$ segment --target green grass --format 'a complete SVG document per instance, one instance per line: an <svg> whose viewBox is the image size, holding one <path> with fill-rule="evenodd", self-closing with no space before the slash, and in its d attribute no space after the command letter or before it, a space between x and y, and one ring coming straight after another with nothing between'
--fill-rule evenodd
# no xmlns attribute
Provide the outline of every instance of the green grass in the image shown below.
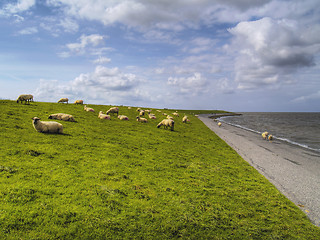
<svg viewBox="0 0 320 240"><path fill-rule="evenodd" d="M175 131L155 127L162 118L162 114L154 111L158 118L145 124L134 121L137 113L135 108L120 107L120 113L128 116L131 121L121 121L114 116L111 121L97 119L98 111L106 111L111 106L89 105L95 109L96 113L86 112L81 105L34 102L28 105L0 99L0 114L1 118L0 135L0 239L169 239L173 238L194 239L320 239L320 229L311 224L303 212L285 197L270 183L194 116L188 115L191 123L183 124L180 117L175 120ZM77 122L65 122L56 120L64 125L64 135L38 133L33 128L31 118L36 116L45 121L50 114L60 112L72 114ZM162 110L171 114L173 110Z"/></svg>

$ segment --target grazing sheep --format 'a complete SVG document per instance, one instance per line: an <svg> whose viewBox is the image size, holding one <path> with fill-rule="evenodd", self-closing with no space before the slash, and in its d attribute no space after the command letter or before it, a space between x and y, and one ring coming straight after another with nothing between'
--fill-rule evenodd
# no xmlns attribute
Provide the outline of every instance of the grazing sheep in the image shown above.
<svg viewBox="0 0 320 240"><path fill-rule="evenodd" d="M32 120L33 127L34 127L36 131L43 133L58 133L62 134L63 132L63 125L57 122L51 121L40 121L40 118L36 117L32 118L33 122Z"/></svg>
<svg viewBox="0 0 320 240"><path fill-rule="evenodd" d="M173 115L177 117L179 117L179 114L176 112L174 112Z"/></svg>
<svg viewBox="0 0 320 240"><path fill-rule="evenodd" d="M25 101L25 104L31 102L29 101L33 101L33 95L29 94L24 94L20 95L16 101L17 101L18 104L20 100L22 104L23 101Z"/></svg>
<svg viewBox="0 0 320 240"><path fill-rule="evenodd" d="M271 142L273 139L273 135L269 134L271 135L268 135L268 140Z"/></svg>
<svg viewBox="0 0 320 240"><path fill-rule="evenodd" d="M128 107L129 110L133 108L132 107Z"/></svg>
<svg viewBox="0 0 320 240"><path fill-rule="evenodd" d="M98 117L98 118L102 119L111 120L111 119L110 115L105 114L104 115L102 111L100 111Z"/></svg>
<svg viewBox="0 0 320 240"><path fill-rule="evenodd" d="M55 113L57 114L53 114L49 115L48 119L56 119L66 121L75 122L75 120L73 116L69 114L59 113Z"/></svg>
<svg viewBox="0 0 320 240"><path fill-rule="evenodd" d="M83 100L77 100L76 99L75 104L79 105L78 104L82 105L83 104Z"/></svg>
<svg viewBox="0 0 320 240"><path fill-rule="evenodd" d="M218 122L218 127L221 127L222 123L220 122Z"/></svg>
<svg viewBox="0 0 320 240"><path fill-rule="evenodd" d="M136 117L137 121L145 123L146 123L149 121L145 118L141 118L138 116Z"/></svg>
<svg viewBox="0 0 320 240"><path fill-rule="evenodd" d="M141 110L139 111L140 113L139 114L140 116L144 116L145 114L145 110Z"/></svg>
<svg viewBox="0 0 320 240"><path fill-rule="evenodd" d="M117 113L117 117L119 113L119 108L117 107L113 107L109 109L106 113L106 114L113 113Z"/></svg>
<svg viewBox="0 0 320 240"><path fill-rule="evenodd" d="M182 121L183 123L187 123L188 119L189 118L185 115L182 119Z"/></svg>
<svg viewBox="0 0 320 240"><path fill-rule="evenodd" d="M68 98L61 98L58 102L58 103L62 103L66 102L68 105Z"/></svg>
<svg viewBox="0 0 320 240"><path fill-rule="evenodd" d="M126 116L124 115L120 115L117 117L121 120L128 120L130 119Z"/></svg>
<svg viewBox="0 0 320 240"><path fill-rule="evenodd" d="M87 107L85 104L84 109L86 111L91 112L95 112L93 108Z"/></svg>
<svg viewBox="0 0 320 240"><path fill-rule="evenodd" d="M174 129L174 121L171 119L163 119L157 126L157 128L160 128L163 124L164 128L166 128L170 127L172 132Z"/></svg>
<svg viewBox="0 0 320 240"><path fill-rule="evenodd" d="M264 132L261 134L263 139L267 140L268 138L269 133L267 131L265 132Z"/></svg>
<svg viewBox="0 0 320 240"><path fill-rule="evenodd" d="M156 116L153 114L151 113L148 115L150 119L156 119Z"/></svg>

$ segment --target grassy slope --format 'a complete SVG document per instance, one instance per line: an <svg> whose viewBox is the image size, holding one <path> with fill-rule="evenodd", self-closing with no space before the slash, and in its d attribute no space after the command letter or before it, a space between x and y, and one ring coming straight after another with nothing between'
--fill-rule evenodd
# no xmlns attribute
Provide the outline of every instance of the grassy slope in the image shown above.
<svg viewBox="0 0 320 240"><path fill-rule="evenodd" d="M228 238L239 239L320 239L320 229L312 225L301 211L281 194L264 178L194 116L189 116L191 122L183 125L180 118L176 120L175 131L155 128L162 116L156 112L158 119L146 124L135 122L136 110L120 106L120 113L129 116L130 121L120 121L114 117L111 121L97 119L98 110L106 111L110 106L90 105L97 113L83 111L83 106L70 104L42 103L18 104L13 101L0 100L1 123L0 128L0 239L76 239L139 238L164 239L181 237L195 239L211 238L218 239ZM64 135L46 134L38 133L33 129L31 117L36 116L46 120L48 115L57 112L73 114L77 123L59 121L64 125Z"/></svg>

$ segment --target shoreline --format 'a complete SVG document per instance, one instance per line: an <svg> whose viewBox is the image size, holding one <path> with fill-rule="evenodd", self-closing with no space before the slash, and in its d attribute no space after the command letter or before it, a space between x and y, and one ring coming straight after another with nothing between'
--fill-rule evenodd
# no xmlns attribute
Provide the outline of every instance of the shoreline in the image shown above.
<svg viewBox="0 0 320 240"><path fill-rule="evenodd" d="M212 119L212 114L203 114L198 117L205 125L214 132L240 155L246 161L263 175L283 194L300 208L316 226L320 226L320 153L316 151L311 150L276 139L271 142L262 139L261 135L238 127L223 123L221 127L218 127L217 122Z"/></svg>

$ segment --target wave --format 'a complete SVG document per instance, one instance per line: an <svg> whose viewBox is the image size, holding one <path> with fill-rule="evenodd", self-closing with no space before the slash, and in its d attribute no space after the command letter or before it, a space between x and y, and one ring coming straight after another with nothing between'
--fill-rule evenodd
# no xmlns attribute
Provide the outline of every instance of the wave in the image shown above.
<svg viewBox="0 0 320 240"><path fill-rule="evenodd" d="M298 143L286 138L280 137L278 137L274 135L272 135L274 139L276 139L280 141L286 142L290 144L294 145L310 150L318 152L320 152L320 149L312 148L304 144ZM246 127L236 124L227 122L222 119L226 117L222 117L218 120L226 124L249 131L260 135L262 132Z"/></svg>

